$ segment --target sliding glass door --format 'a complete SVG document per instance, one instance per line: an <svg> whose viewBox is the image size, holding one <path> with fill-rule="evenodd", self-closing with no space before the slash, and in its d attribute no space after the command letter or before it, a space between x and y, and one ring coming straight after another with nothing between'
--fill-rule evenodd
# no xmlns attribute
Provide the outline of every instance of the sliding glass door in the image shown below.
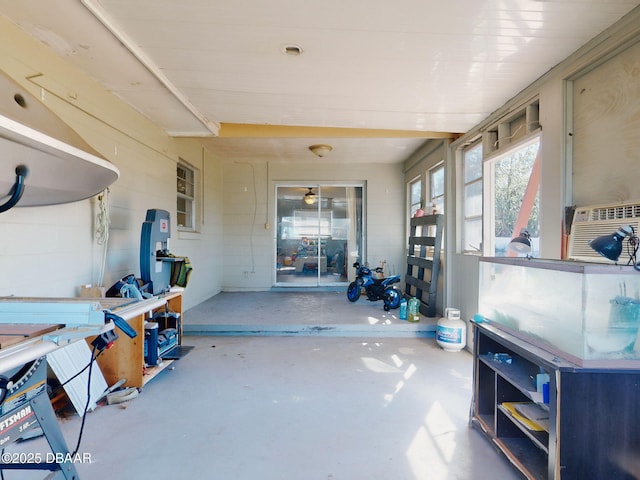
<svg viewBox="0 0 640 480"><path fill-rule="evenodd" d="M351 264L363 256L363 185L351 185L314 184L306 185L280 184L276 186L276 209L277 227L275 231L276 262L275 269L275 284L279 286L321 286L346 284L353 275Z"/></svg>

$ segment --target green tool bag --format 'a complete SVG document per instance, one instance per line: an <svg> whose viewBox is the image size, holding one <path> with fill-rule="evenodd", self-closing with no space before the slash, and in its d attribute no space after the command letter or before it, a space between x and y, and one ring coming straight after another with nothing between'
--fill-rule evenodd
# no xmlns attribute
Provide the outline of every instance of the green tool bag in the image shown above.
<svg viewBox="0 0 640 480"><path fill-rule="evenodd" d="M191 263L188 257L183 257L181 261L179 260L173 263L172 268L171 285L176 285L182 287L186 287L189 281L193 268Z"/></svg>

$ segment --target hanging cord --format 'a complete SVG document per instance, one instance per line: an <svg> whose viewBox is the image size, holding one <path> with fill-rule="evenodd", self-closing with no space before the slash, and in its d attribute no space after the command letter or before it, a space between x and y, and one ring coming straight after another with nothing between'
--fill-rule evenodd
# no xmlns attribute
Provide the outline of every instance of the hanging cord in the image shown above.
<svg viewBox="0 0 640 480"><path fill-rule="evenodd" d="M96 228L95 235L98 245L103 245L102 257L97 285L98 286L103 286L104 277L104 273L106 265L106 260L109 232L110 217L109 210L109 195L110 191L107 187L102 193L98 195L99 206L99 211L96 217Z"/></svg>
<svg viewBox="0 0 640 480"><path fill-rule="evenodd" d="M50 395L53 397L66 385L73 380L79 376L88 369L95 360L102 354L104 350L100 350L94 359L92 355L92 360L79 371L74 375L68 379L63 383L59 385L53 389Z"/></svg>
<svg viewBox="0 0 640 480"><path fill-rule="evenodd" d="M19 201L24 193L25 185L25 180L28 175L29 171L27 167L23 165L18 165L15 170L16 175L16 179L14 184L9 192L6 197L2 197L2 200L7 197L8 197L7 201L0 206L0 213L8 210L15 206Z"/></svg>
<svg viewBox="0 0 640 480"><path fill-rule="evenodd" d="M86 418L90 403L91 399L91 381L92 367L97 357L95 354L96 348L94 345L91 354L91 358L89 364L89 368L87 386L87 400L84 411L82 416L82 420L77 442L75 449L71 457L75 457L79 450L83 434Z"/></svg>
<svg viewBox="0 0 640 480"><path fill-rule="evenodd" d="M629 256L629 260L627 265L633 265L634 269L640 271L640 267L637 261L637 254L638 248L640 243L638 238L635 234L635 229L631 225L632 234L628 237L627 246L627 252Z"/></svg>

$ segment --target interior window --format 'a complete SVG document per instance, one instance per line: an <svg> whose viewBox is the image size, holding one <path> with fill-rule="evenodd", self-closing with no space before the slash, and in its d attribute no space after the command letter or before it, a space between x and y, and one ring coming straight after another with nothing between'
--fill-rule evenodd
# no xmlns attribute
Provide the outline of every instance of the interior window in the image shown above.
<svg viewBox="0 0 640 480"><path fill-rule="evenodd" d="M479 141L467 148L463 151L462 168L463 179L462 200L463 207L462 230L462 249L463 253L480 253L482 250L482 193L483 189L482 180L482 143Z"/></svg>
<svg viewBox="0 0 640 480"><path fill-rule="evenodd" d="M189 230L195 230L195 174L194 169L182 163L178 163L177 168L177 222L178 228Z"/></svg>
<svg viewBox="0 0 640 480"><path fill-rule="evenodd" d="M444 214L444 194L445 190L444 185L444 166L442 165L435 168L430 171L430 204L429 213L434 210L437 213Z"/></svg>
<svg viewBox="0 0 640 480"><path fill-rule="evenodd" d="M511 239L526 230L530 236L533 250L530 255L539 256L539 163L538 159L539 135L535 138L489 161L488 165L490 173L489 187L485 190L492 193L489 203L491 210L490 222L493 228L488 229L490 236L486 238L488 245L487 255L498 256L513 256L517 254L506 248Z"/></svg>
<svg viewBox="0 0 640 480"><path fill-rule="evenodd" d="M422 208L422 185L421 178L417 178L411 182L409 186L410 196L410 217L413 217L418 209Z"/></svg>

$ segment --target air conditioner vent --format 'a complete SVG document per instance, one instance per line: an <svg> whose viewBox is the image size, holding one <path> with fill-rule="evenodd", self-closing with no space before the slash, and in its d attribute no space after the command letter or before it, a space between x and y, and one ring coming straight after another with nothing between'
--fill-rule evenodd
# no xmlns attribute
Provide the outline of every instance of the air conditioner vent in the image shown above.
<svg viewBox="0 0 640 480"><path fill-rule="evenodd" d="M619 226L627 224L631 226L636 234L640 234L640 201L628 202L629 203L600 205L576 208L572 225L569 242L568 257L574 260L605 263L611 263L611 261L599 255L588 244L590 240L602 235L611 234L617 230Z"/></svg>
<svg viewBox="0 0 640 480"><path fill-rule="evenodd" d="M640 218L640 203L635 204L611 206L592 207L591 212L591 220L597 221L598 220L612 220L617 219L622 220L630 218Z"/></svg>

